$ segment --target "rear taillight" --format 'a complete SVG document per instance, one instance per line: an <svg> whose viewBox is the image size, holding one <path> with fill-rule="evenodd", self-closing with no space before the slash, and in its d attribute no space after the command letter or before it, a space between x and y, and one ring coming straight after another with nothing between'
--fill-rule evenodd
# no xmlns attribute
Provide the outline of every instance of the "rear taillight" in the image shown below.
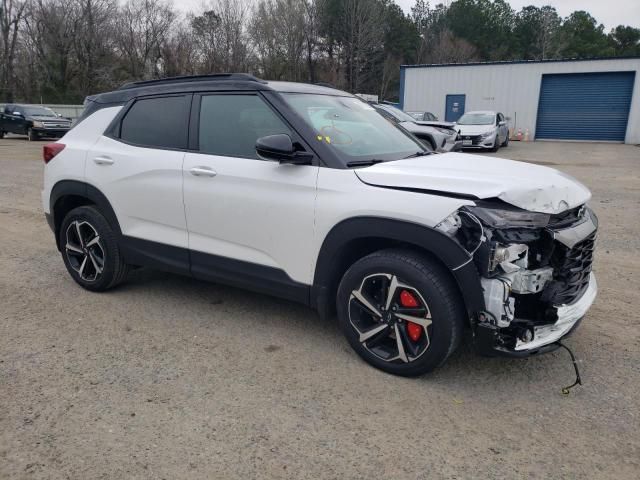
<svg viewBox="0 0 640 480"><path fill-rule="evenodd" d="M43 146L43 159L45 164L49 162L65 148L65 144L59 143L51 143Z"/></svg>

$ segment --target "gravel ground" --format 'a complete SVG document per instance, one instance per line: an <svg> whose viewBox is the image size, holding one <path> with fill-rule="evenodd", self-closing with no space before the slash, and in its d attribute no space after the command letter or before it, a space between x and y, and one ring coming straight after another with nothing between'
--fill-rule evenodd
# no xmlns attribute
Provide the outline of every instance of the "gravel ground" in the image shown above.
<svg viewBox="0 0 640 480"><path fill-rule="evenodd" d="M41 211L39 196L42 180L41 142L29 143L17 137L0 141L0 478L313 478L506 478L638 478L640 470L640 216L640 147L625 145L562 143L514 143L496 155L551 165L579 178L594 191L593 205L600 218L601 231L595 268L601 289L598 300L569 343L579 358L585 385L562 397L559 388L573 381L573 370L566 351L523 360L477 357L464 344L445 366L430 376L405 380L369 368L351 351L334 322L320 322L312 311L297 305L240 290L147 270L136 271L124 286L106 294L92 294L75 285L66 272Z"/></svg>

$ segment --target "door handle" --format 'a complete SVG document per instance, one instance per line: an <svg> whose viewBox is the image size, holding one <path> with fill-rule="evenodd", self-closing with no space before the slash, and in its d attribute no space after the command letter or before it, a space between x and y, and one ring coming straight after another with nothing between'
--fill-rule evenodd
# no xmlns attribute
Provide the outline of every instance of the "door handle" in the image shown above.
<svg viewBox="0 0 640 480"><path fill-rule="evenodd" d="M93 159L94 163L98 165L112 165L115 161L109 157L105 156L98 156Z"/></svg>
<svg viewBox="0 0 640 480"><path fill-rule="evenodd" d="M195 176L201 176L212 177L216 176L217 173L212 169L208 167L195 167L190 169L190 173Z"/></svg>

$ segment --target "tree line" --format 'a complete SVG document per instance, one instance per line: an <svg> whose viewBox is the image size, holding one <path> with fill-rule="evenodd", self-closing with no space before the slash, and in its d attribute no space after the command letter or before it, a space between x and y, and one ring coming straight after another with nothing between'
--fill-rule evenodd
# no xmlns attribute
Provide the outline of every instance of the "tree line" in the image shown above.
<svg viewBox="0 0 640 480"><path fill-rule="evenodd" d="M127 81L171 76L225 72L248 72L267 79L330 83L347 91L376 94L385 99L397 99L400 65L414 63L454 63L474 61L528 60L640 55L640 28L621 25L608 32L586 11L576 11L563 19L552 6L527 6L515 12L505 0L456 0L447 5L418 0L407 15L391 0L210 0L197 11L183 12L166 0L0 0L0 102L79 103L89 94L112 89Z"/></svg>

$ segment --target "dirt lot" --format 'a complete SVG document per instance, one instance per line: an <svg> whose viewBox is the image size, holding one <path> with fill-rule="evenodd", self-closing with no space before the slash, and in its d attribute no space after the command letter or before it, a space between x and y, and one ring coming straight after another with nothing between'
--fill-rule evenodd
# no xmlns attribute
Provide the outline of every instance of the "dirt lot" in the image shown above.
<svg viewBox="0 0 640 480"><path fill-rule="evenodd" d="M147 270L136 271L127 284L108 294L91 294L77 287L67 274L42 213L39 198L43 170L40 155L41 144L16 138L0 140L0 478L338 478L639 478L640 459L640 147L596 144L514 143L496 155L551 165L579 178L594 191L593 205L602 222L596 269L601 290L597 303L569 343L579 358L585 384L564 397L559 388L573 381L573 371L566 351L523 360L477 357L464 345L445 366L427 378L405 379L386 375L367 366L351 351L334 322L322 322L306 308L257 294Z"/></svg>

